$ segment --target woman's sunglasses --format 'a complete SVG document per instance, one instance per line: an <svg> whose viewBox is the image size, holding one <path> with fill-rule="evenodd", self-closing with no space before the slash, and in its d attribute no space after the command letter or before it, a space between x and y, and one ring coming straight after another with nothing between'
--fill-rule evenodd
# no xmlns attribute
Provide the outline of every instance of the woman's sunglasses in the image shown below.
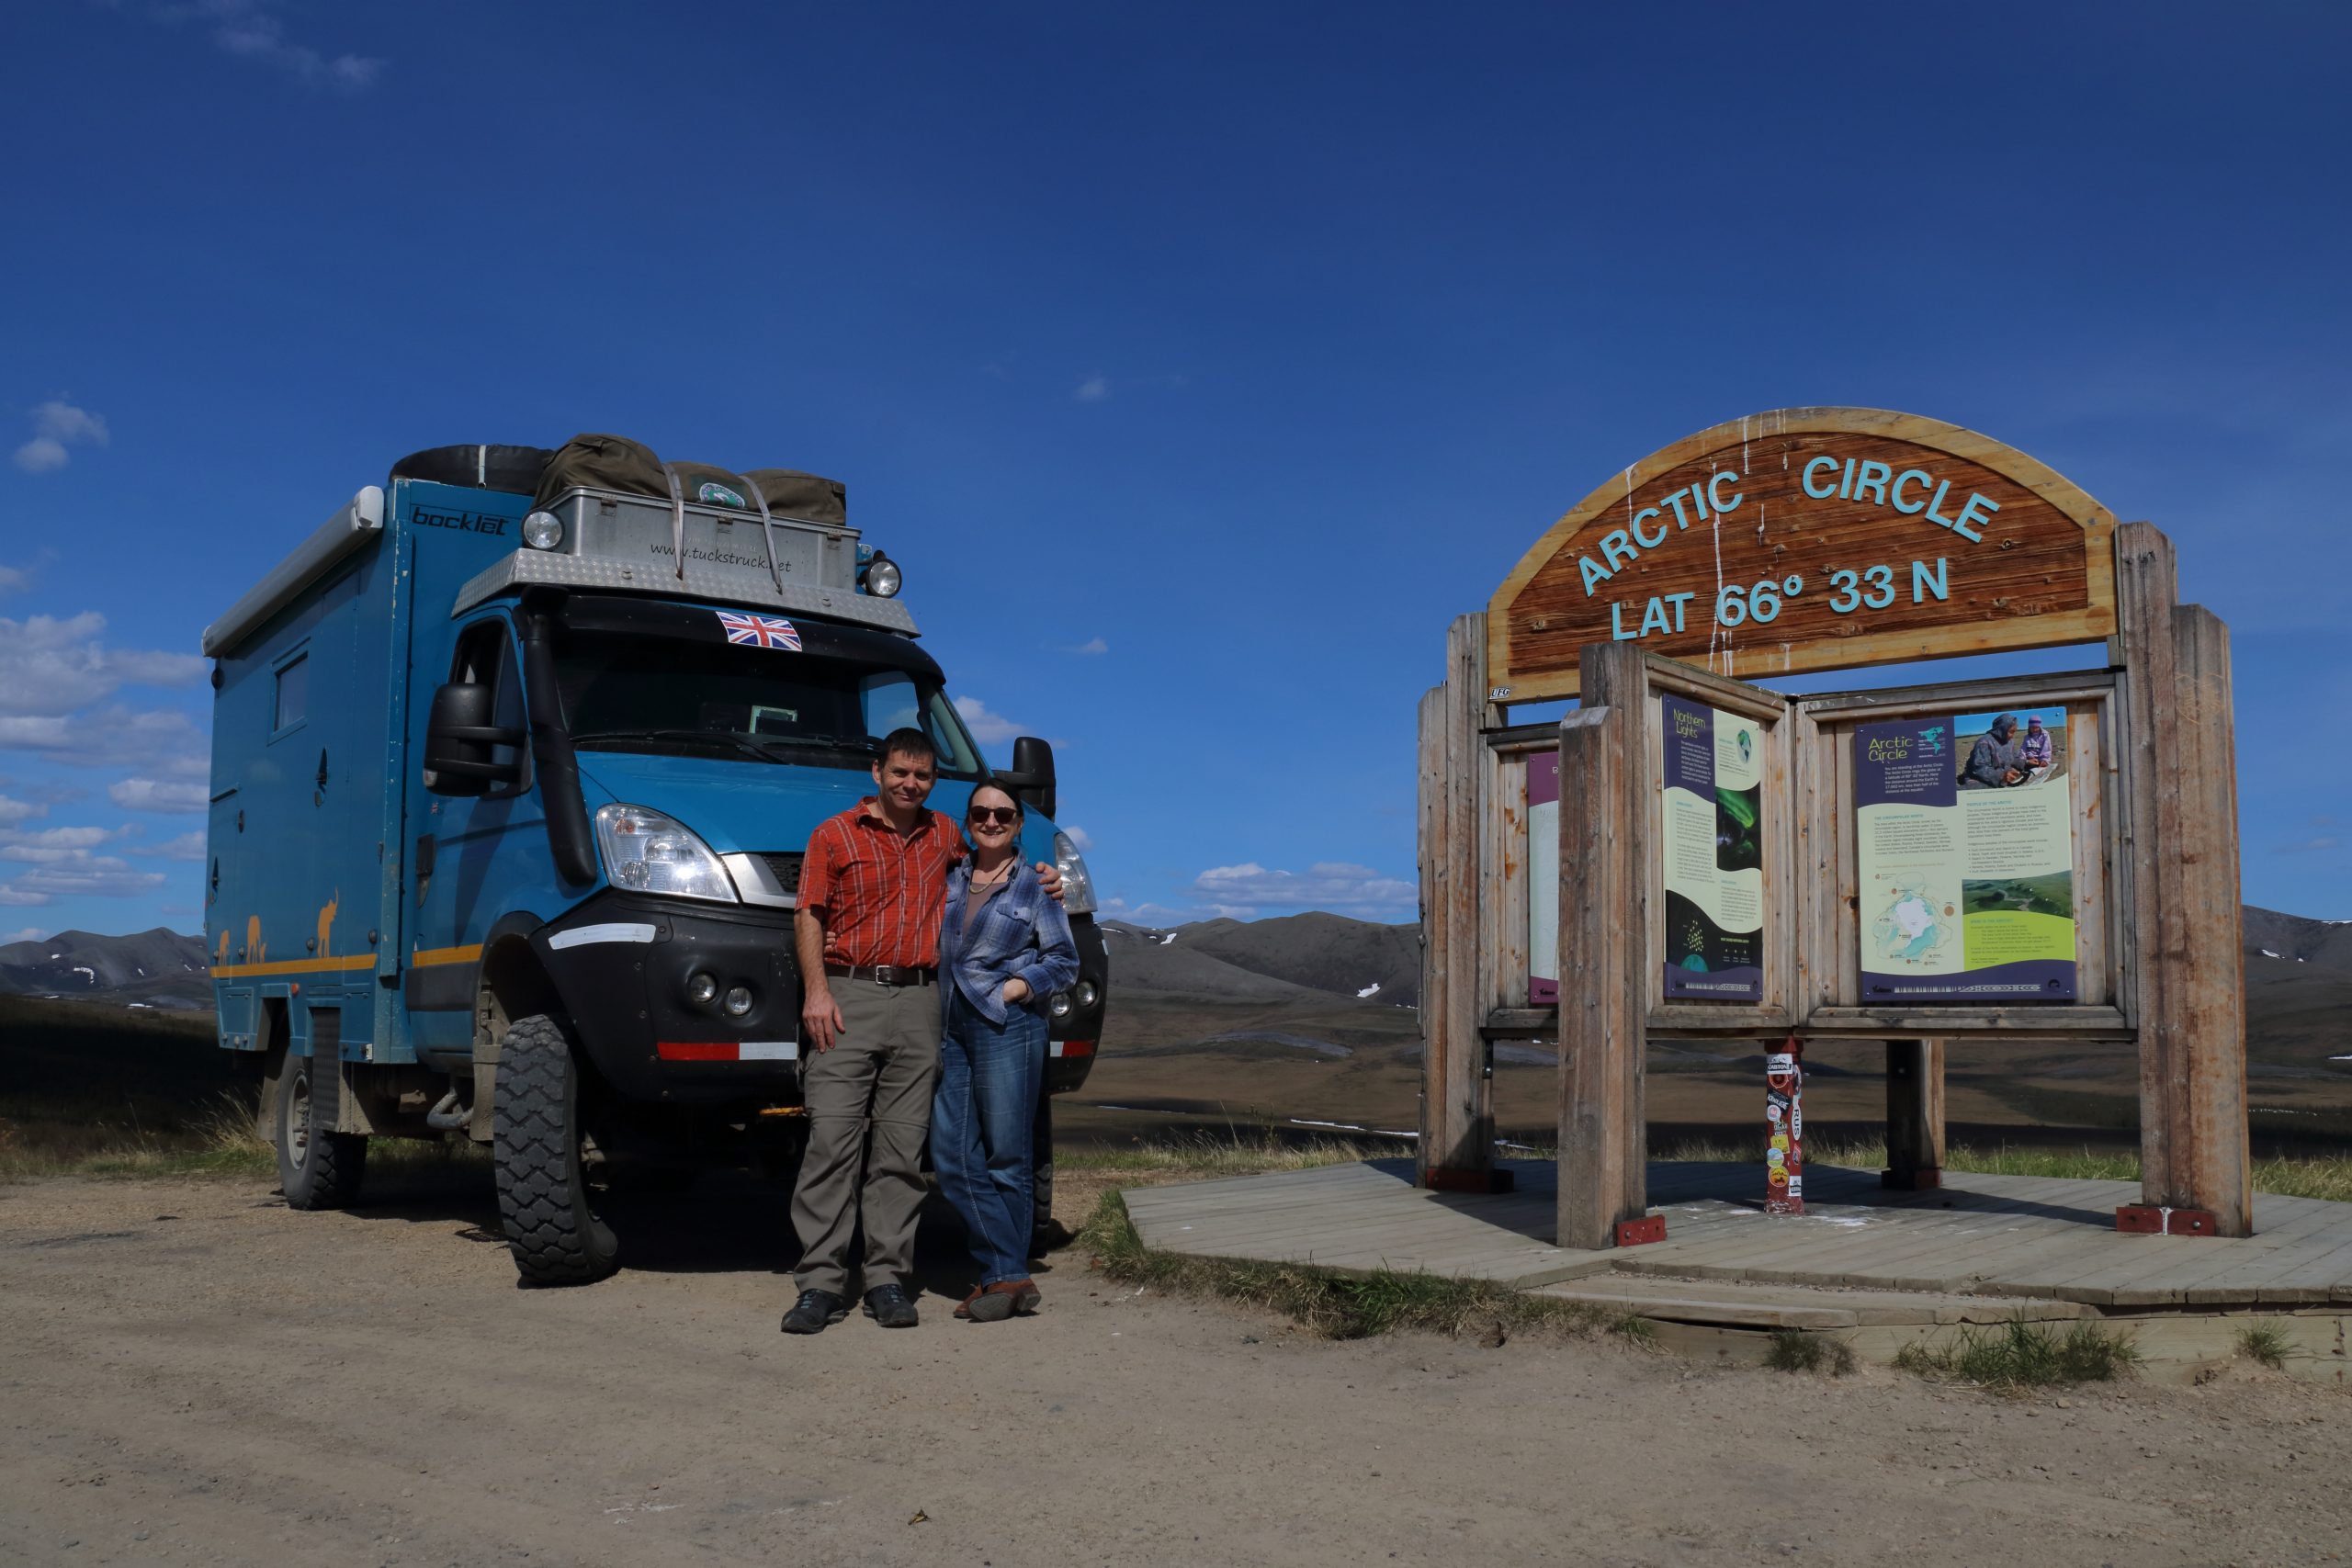
<svg viewBox="0 0 2352 1568"><path fill-rule="evenodd" d="M1012 825L1019 820L1021 812L1016 808L1007 807L1003 808L975 806L968 810L968 820L974 824Z"/></svg>

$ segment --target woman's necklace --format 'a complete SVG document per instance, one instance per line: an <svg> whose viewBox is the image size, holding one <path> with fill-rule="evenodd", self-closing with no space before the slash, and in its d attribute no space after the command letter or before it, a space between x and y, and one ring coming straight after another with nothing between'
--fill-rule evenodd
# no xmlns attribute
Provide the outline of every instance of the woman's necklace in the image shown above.
<svg viewBox="0 0 2352 1568"><path fill-rule="evenodd" d="M976 888L993 886L1008 878L1017 864L1017 861L1009 856L994 872L983 873L975 868L970 879L970 886Z"/></svg>

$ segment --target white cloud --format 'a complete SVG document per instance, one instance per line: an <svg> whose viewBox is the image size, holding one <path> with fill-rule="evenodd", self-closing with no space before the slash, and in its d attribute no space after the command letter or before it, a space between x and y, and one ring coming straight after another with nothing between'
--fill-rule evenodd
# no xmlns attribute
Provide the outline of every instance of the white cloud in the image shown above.
<svg viewBox="0 0 2352 1568"><path fill-rule="evenodd" d="M0 750L24 750L69 766L136 768L143 774L180 780L203 780L209 775L209 744L187 715L174 710L126 708L119 705L69 715L0 716Z"/></svg>
<svg viewBox="0 0 2352 1568"><path fill-rule="evenodd" d="M181 4L160 6L154 13L160 19L175 22L198 17L209 27L214 44L227 53L280 69L307 84L356 92L372 85L389 62L381 59L345 53L330 56L311 46L288 39L283 23L273 12L270 0L187 0Z"/></svg>
<svg viewBox="0 0 2352 1568"><path fill-rule="evenodd" d="M1075 400L1083 402L1097 402L1109 400L1111 393L1111 385L1107 378L1098 374L1085 378L1079 384L1074 393Z"/></svg>
<svg viewBox="0 0 2352 1568"><path fill-rule="evenodd" d="M17 466L28 473L47 473L63 468L70 460L70 446L77 445L106 446L109 436L104 418L61 400L51 400L32 410L34 436L17 448L13 457Z"/></svg>
<svg viewBox="0 0 2352 1568"><path fill-rule="evenodd" d="M1059 830L1069 838L1075 847L1081 852L1089 852L1094 847L1091 836L1081 828L1073 824L1059 825Z"/></svg>
<svg viewBox="0 0 2352 1568"><path fill-rule="evenodd" d="M202 812L209 803L209 788L205 783L160 781L134 775L108 785L107 796L115 805L129 809L163 813Z"/></svg>
<svg viewBox="0 0 2352 1568"><path fill-rule="evenodd" d="M2298 842L2279 845L2274 849L2273 853L2280 855L2301 855L2335 850L2339 845L2340 840L2333 836L2319 836Z"/></svg>
<svg viewBox="0 0 2352 1568"><path fill-rule="evenodd" d="M46 940L49 933L44 927L24 927L14 932L0 937L0 946L24 942L39 942Z"/></svg>
<svg viewBox="0 0 2352 1568"><path fill-rule="evenodd" d="M203 679L209 666L200 656L146 649L110 649L99 639L107 623L100 613L89 611L63 619L36 615L21 622L0 616L0 714L64 715L111 695L124 685L183 687Z"/></svg>
<svg viewBox="0 0 2352 1568"><path fill-rule="evenodd" d="M46 437L37 437L20 446L14 454L14 461L24 471L34 474L50 472L66 466L71 458L64 446L53 439Z"/></svg>
<svg viewBox="0 0 2352 1568"><path fill-rule="evenodd" d="M129 827L110 829L94 826L59 826L30 831L0 828L0 860L36 864L67 863L95 847L130 833Z"/></svg>
<svg viewBox="0 0 2352 1568"><path fill-rule="evenodd" d="M982 700L967 695L959 695L955 700L956 709L975 739L983 744L991 744L1009 740L1029 731L1020 724L988 709Z"/></svg>
<svg viewBox="0 0 2352 1568"><path fill-rule="evenodd" d="M1098 635L1084 643L1069 648L1066 651L1073 654L1084 656L1099 656L1107 654L1109 648L1104 638Z"/></svg>
<svg viewBox="0 0 2352 1568"><path fill-rule="evenodd" d="M137 871L118 857L92 855L86 848L65 851L59 858L33 864L30 869L0 881L0 907L40 907L64 897L134 897L150 892L166 882L164 873Z"/></svg>
<svg viewBox="0 0 2352 1568"><path fill-rule="evenodd" d="M46 815L49 807L45 805L17 800L0 795L0 828L11 828L23 821Z"/></svg>
<svg viewBox="0 0 2352 1568"><path fill-rule="evenodd" d="M1382 875L1369 867L1344 863L1316 863L1304 874L1267 869L1252 862L1238 865L1209 868L1196 877L1193 888L1220 914L1240 919L1279 909L1315 908L1363 916L1408 914L1418 907L1418 888L1413 883Z"/></svg>
<svg viewBox="0 0 2352 1568"><path fill-rule="evenodd" d="M177 836L163 843L131 851L132 855L147 858L157 858L183 862L202 862L205 857L206 835L202 830L194 830Z"/></svg>
<svg viewBox="0 0 2352 1568"><path fill-rule="evenodd" d="M21 592L29 585L30 574L23 569L0 564L0 593Z"/></svg>

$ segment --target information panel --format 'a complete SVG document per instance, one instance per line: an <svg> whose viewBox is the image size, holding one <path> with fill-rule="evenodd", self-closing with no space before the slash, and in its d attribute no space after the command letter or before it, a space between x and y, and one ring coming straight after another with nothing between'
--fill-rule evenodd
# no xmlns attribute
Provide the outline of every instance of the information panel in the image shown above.
<svg viewBox="0 0 2352 1568"><path fill-rule="evenodd" d="M1530 962L1529 1005L1554 1006L1558 1000L1556 968L1558 964L1559 830L1559 755L1555 750L1532 753L1528 758L1527 803Z"/></svg>
<svg viewBox="0 0 2352 1568"><path fill-rule="evenodd" d="M1664 991L1667 998L1758 1001L1762 998L1762 727L1754 720L1668 694L1661 699L1664 728L1660 842L1664 893Z"/></svg>
<svg viewBox="0 0 2352 1568"><path fill-rule="evenodd" d="M2077 996L2070 781L2064 768L2066 710L2053 706L1861 725L1854 733L1862 1001L1867 1005L1927 1001L2074 1001Z"/></svg>

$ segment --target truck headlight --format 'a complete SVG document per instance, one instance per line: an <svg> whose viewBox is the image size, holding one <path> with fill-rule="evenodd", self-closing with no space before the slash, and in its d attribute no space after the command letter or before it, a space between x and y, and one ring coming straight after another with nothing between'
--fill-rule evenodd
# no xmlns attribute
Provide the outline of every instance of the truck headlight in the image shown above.
<svg viewBox="0 0 2352 1568"><path fill-rule="evenodd" d="M869 595L881 598L896 597L903 584L902 570L899 564L877 550L870 560L859 570L859 584Z"/></svg>
<svg viewBox="0 0 2352 1568"><path fill-rule="evenodd" d="M609 880L616 886L633 891L722 902L738 902L736 891L718 857L697 835L669 816L634 806L616 804L599 808L594 819L595 833Z"/></svg>
<svg viewBox="0 0 2352 1568"><path fill-rule="evenodd" d="M560 517L546 511L533 511L524 519L521 530L526 543L534 549L549 550L556 548L562 541L565 527Z"/></svg>
<svg viewBox="0 0 2352 1568"><path fill-rule="evenodd" d="M1064 882L1064 910L1069 914L1093 914L1097 908L1097 899L1087 866L1076 846L1066 833L1056 831L1053 841L1055 861Z"/></svg>

